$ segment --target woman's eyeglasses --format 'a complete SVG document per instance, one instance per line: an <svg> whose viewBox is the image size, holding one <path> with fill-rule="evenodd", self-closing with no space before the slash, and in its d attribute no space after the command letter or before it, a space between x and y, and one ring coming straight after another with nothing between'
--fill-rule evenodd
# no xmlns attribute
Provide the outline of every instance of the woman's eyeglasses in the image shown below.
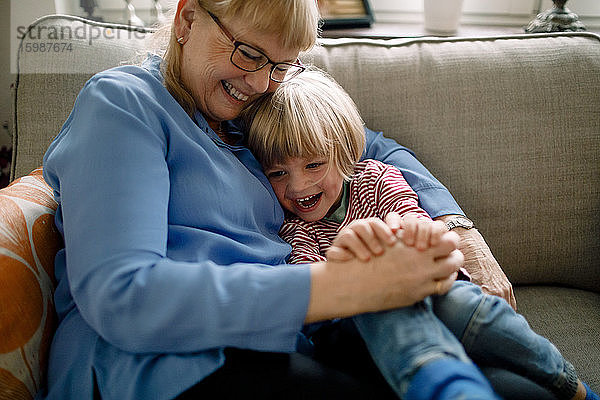
<svg viewBox="0 0 600 400"><path fill-rule="evenodd" d="M218 18L213 13L207 12L224 34L230 39L234 46L230 59L233 65L242 70L249 72L256 72L271 63L271 67L269 77L273 82L281 83L289 80L303 72L306 68L298 59L296 63L280 62L278 63L274 62L260 50L250 45L236 40L230 32L223 26Z"/></svg>

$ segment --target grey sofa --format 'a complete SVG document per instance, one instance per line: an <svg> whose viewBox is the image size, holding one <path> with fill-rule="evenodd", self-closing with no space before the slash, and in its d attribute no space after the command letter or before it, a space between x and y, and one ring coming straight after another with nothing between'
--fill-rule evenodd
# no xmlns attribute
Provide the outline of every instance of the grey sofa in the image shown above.
<svg viewBox="0 0 600 400"><path fill-rule="evenodd" d="M302 57L304 63L313 63L329 71L354 98L368 126L414 150L418 158L450 189L468 216L473 219L515 288L519 312L525 315L532 327L555 343L595 390L600 390L600 166L600 37L589 32L470 38L426 38L389 40L323 39L320 46ZM39 34L24 36L18 62L19 72L14 92L12 180L40 166L43 153L64 122L81 87L92 73L129 61L143 49L147 33L122 26L104 25L66 16L49 16L36 21L31 29L63 34L54 41L67 50L34 51L34 43L40 43Z"/></svg>

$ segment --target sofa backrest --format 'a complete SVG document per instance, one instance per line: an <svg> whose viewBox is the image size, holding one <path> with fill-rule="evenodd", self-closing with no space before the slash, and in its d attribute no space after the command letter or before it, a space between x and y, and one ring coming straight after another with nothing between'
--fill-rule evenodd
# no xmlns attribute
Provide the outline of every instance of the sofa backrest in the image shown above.
<svg viewBox="0 0 600 400"><path fill-rule="evenodd" d="M328 70L351 95L359 107L367 125L415 151L419 159L448 187L464 210L475 222L511 281L522 284L555 283L599 291L600 277L600 123L600 36L592 34L547 34L478 38L440 39L430 38L386 41L326 40L309 61Z"/></svg>
<svg viewBox="0 0 600 400"><path fill-rule="evenodd" d="M13 158L11 166L11 181L26 174L41 165L44 152L61 127L70 112L76 97L86 81L95 73L131 61L143 48L148 35L148 30L120 25L99 23L72 16L55 15L43 17L35 21L22 36L17 61L17 75L14 93L12 130L13 138Z"/></svg>
<svg viewBox="0 0 600 400"><path fill-rule="evenodd" d="M302 57L303 61L322 67L334 76L355 100L367 125L415 151L419 159L449 188L465 211L476 223L512 282L518 284L537 284L552 283L600 291L600 226L597 222L600 207L600 36L588 33L564 33L506 37L442 39L431 38L384 40L323 39L320 46ZM94 23L74 17L50 16L36 21L31 28L35 34L23 36L18 62L19 71L14 101L12 180L39 166L44 152L68 115L79 90L92 74L135 58L144 48L147 31L116 25ZM63 51L33 51L40 27L64 35L57 41L71 46Z"/></svg>

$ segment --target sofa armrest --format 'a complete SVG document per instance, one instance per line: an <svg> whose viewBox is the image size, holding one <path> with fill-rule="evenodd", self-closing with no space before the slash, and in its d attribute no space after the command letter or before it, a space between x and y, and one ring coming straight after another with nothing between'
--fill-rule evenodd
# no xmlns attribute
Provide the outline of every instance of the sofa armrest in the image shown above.
<svg viewBox="0 0 600 400"><path fill-rule="evenodd" d="M54 286L54 257L58 250L63 247L62 238L54 224L54 216L57 205L52 194L52 190L45 182L42 176L42 169L38 168L28 175L18 179L0 191L0 338L0 398L32 398L39 388L45 376L48 353L56 321L53 298Z"/></svg>

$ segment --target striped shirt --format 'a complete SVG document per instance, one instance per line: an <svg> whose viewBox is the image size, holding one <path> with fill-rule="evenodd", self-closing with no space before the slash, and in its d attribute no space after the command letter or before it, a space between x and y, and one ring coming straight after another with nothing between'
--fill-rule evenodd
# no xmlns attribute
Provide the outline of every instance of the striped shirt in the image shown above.
<svg viewBox="0 0 600 400"><path fill-rule="evenodd" d="M408 213L414 213L429 220L428 214L418 206L418 197L405 180L401 172L393 166L374 160L364 160L355 166L354 174L349 184L349 203L345 218L341 224L336 222L324 219L316 221L305 221L294 215L288 214L279 233L282 238L292 246L292 252L287 262L294 264L321 261L325 261L325 253L330 246L337 233L354 220L373 217L383 219L391 212L397 212L402 216Z"/></svg>

